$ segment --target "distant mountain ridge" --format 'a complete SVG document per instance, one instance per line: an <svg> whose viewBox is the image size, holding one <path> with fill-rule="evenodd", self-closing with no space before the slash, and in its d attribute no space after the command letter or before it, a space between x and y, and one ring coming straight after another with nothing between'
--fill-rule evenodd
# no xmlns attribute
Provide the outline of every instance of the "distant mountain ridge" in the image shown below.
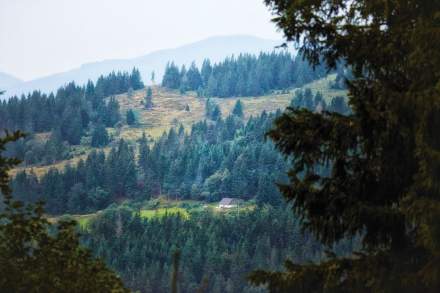
<svg viewBox="0 0 440 293"><path fill-rule="evenodd" d="M50 92L71 81L81 84L86 83L88 79L95 80L102 74L107 74L113 71L128 71L135 67L139 69L145 83L149 84L151 71L155 71L155 78L156 82L160 82L167 62L172 61L179 65L188 65L193 61L200 65L205 58L210 58L212 62L217 62L229 56L244 53L256 54L276 50L275 47L281 44L282 40L270 40L252 36L242 35L236 35L234 36L217 36L208 38L200 41L175 48L156 51L142 56L130 59L114 59L84 64L78 68L25 82L13 83L3 88L7 91L3 97L25 94L34 90L39 90L43 92Z"/></svg>
<svg viewBox="0 0 440 293"><path fill-rule="evenodd" d="M9 74L2 72L0 72L0 91L5 90L5 89L17 86L23 83L23 81Z"/></svg>

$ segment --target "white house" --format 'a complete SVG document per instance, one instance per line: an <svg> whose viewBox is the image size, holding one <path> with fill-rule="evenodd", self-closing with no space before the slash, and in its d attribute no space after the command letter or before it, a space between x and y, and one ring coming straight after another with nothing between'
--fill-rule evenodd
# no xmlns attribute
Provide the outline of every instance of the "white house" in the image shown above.
<svg viewBox="0 0 440 293"><path fill-rule="evenodd" d="M223 198L219 203L219 208L231 208L238 207L241 202L241 200L240 199L232 198Z"/></svg>

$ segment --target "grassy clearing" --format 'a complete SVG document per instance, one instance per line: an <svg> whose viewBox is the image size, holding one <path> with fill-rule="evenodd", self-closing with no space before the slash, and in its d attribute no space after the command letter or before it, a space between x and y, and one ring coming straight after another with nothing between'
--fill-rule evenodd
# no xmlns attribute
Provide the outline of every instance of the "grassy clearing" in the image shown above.
<svg viewBox="0 0 440 293"><path fill-rule="evenodd" d="M140 217L143 218L149 219L161 217L168 215L180 215L183 219L188 219L190 215L188 211L186 209L179 207L172 207L168 208L166 207L164 208L160 208L152 210L141 210L140 213Z"/></svg>
<svg viewBox="0 0 440 293"><path fill-rule="evenodd" d="M50 165L42 166L34 166L18 167L13 169L9 171L9 175L13 177L18 173L22 171L25 171L29 173L34 173L37 177L41 177L45 174L47 173L50 168L54 168L60 171L64 170L64 169L67 165L71 165L73 166L77 164L81 159L85 160L87 157L86 153L83 155L77 156L72 158L72 159L60 161L56 163Z"/></svg>
<svg viewBox="0 0 440 293"><path fill-rule="evenodd" d="M210 203L193 200L170 200L163 196L158 198L146 201L142 203L134 203L126 202L122 205L132 210L133 215L138 214L144 219L151 219L174 215L178 215L183 219L189 219L193 213L209 212L214 214L235 216L241 213L254 210L257 207L253 201L245 202L238 208L224 209L218 208L218 202ZM55 223L61 219L74 219L82 229L87 229L91 222L102 213L106 211L104 210L95 213L80 215L65 215L57 217L48 217L48 219L51 223Z"/></svg>
<svg viewBox="0 0 440 293"><path fill-rule="evenodd" d="M94 219L97 215L97 213L93 213L95 214L81 215L73 216L73 218L77 221L79 226L83 229L87 229L88 224L89 226L90 221Z"/></svg>

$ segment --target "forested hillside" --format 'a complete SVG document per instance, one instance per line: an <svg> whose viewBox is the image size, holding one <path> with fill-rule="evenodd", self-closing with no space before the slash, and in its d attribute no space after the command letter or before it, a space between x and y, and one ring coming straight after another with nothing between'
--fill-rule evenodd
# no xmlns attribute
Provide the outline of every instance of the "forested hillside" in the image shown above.
<svg viewBox="0 0 440 293"><path fill-rule="evenodd" d="M264 136L286 107L302 108L317 112L327 111L347 114L349 110L344 97L344 91L334 87L335 75L323 78L325 71L314 71L299 59L286 54L262 54L257 57L244 55L211 66L207 59L200 73L193 64L188 70L169 64L163 86L144 87L137 69L130 73L115 73L83 86L70 84L47 96L36 92L27 96L3 102L0 109L7 114L1 122L13 129L24 127L30 135L8 146L7 153L25 160L15 172L10 184L17 199L34 203L42 198L51 221L56 222L70 214L80 221L84 243L118 272L128 287L143 292L166 292L170 290L171 255L177 250L181 252L180 292L193 292L198 289L216 292L261 292L246 281L247 272L260 268L280 269L286 257L301 262L319 260L324 256L324 248L308 234L302 236L298 221L284 202L275 184L288 182L286 173L289 163ZM209 80L218 79L218 83L224 84L226 75L232 80L237 79L236 73L247 77L241 81L247 89L241 92L231 83L230 91L208 88ZM217 211L216 204L224 197L243 199L246 207L231 212ZM356 243L343 242L333 250L340 254L350 253ZM264 87L254 92L252 85L280 71L283 70ZM171 208L154 206L155 200L164 197L177 204ZM178 87L168 84L172 70L180 76ZM328 166L316 166L321 174L326 174ZM294 88L306 84L305 88Z"/></svg>
<svg viewBox="0 0 440 293"><path fill-rule="evenodd" d="M87 59L122 54L196 38L215 32L250 31L268 36L284 36L278 47L274 42L241 36L217 37L140 58L104 61L21 85L59 89L52 93L32 92L26 95L7 97L0 104L0 292L32 292L245 293L370 293L440 292L440 42L440 1L402 0L263 0L260 4L243 1L193 1L171 4L115 1L108 6L118 17L99 6L72 1L58 5L48 0L31 6L0 1L3 22L9 35L1 63L25 78ZM19 81L11 79L4 86L10 89ZM0 97L9 89L0 88ZM256 55L246 54L260 48Z"/></svg>
<svg viewBox="0 0 440 293"><path fill-rule="evenodd" d="M206 104L207 120L193 124L190 131L186 134L182 125L176 128L172 128L153 143L149 143L145 135L136 142L128 142L121 139L106 152L93 150L85 160L80 159L76 166L67 165L63 171L52 169L39 179L32 173L19 172L11 183L17 197L26 201L34 201L40 198L45 199L47 211L52 214L75 213L85 213L101 209L112 203L122 199L145 200L157 195L166 194L177 199L196 199L210 202L219 200L223 197L235 197L245 199L255 198L259 204L268 203L275 206L280 205L281 199L275 183L285 181L285 173L288 162L275 150L272 144L264 139L265 133L271 128L273 119L281 113L264 113L244 121L243 106L239 100L230 115L223 119L219 107L208 100ZM321 111L327 110L326 102L318 91L314 96L310 90L296 92L291 105ZM329 105L329 110L344 112L347 107L343 98L335 97Z"/></svg>
<svg viewBox="0 0 440 293"><path fill-rule="evenodd" d="M226 58L223 62L212 64L210 60L206 59L203 63L200 69L193 63L187 70L184 65L180 69L173 63L169 63L166 67L162 82L162 86L174 89L179 89L182 93L188 90L197 91L199 96L221 97L244 96L256 96L264 94L274 90L285 90L292 87L299 87L314 80L324 77L327 73L325 66L318 66L313 69L299 54L295 58L290 54L285 52L283 53L262 53L258 56L250 55L240 55L237 57Z"/></svg>
<svg viewBox="0 0 440 293"><path fill-rule="evenodd" d="M84 161L80 160L77 166L67 166L63 172L53 169L39 179L34 175L23 172L19 173L12 182L13 188L19 198L28 201L43 196L48 212L56 214L68 213L84 213L103 208L120 198L147 199L154 195L167 194L175 198L217 201L226 196L240 197L246 199L257 197L259 201L276 204L280 202L280 197L272 181L280 180L286 166L282 157L276 152L271 144L264 141L264 134L271 125L274 115L264 113L260 116L244 122L237 114L214 122L209 120L194 124L189 134L185 134L183 127L173 128L155 143L149 145L145 136L139 141L138 146L129 144L122 139L106 154L102 151L92 151Z"/></svg>
<svg viewBox="0 0 440 293"><path fill-rule="evenodd" d="M249 272L259 268L277 270L281 268L286 258L302 263L321 260L324 256L324 248L308 233L302 234L299 220L292 214L291 209L283 204L282 207L265 206L251 211L225 213L199 212L190 212L189 218L175 215L145 219L127 209L121 208L108 210L93 221L84 232L84 243L98 255L104 258L109 265L118 272L126 285L141 292L170 292L170 281L172 269L172 255L178 249L181 253L181 264L179 268L179 292L195 292L199 291L216 293L249 292L267 292L264 289L252 286L246 280ZM342 242L334 247L334 252L340 255L349 254L358 244L358 240Z"/></svg>

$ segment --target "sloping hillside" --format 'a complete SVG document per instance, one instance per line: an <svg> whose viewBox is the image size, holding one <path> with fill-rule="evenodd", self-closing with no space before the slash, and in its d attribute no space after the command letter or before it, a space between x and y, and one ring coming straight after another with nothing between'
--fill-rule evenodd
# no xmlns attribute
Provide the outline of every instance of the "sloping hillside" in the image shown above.
<svg viewBox="0 0 440 293"><path fill-rule="evenodd" d="M157 86L153 86L153 102L154 106L151 110L147 110L143 103L146 93L146 89L139 90L129 94L127 93L116 96L121 108L121 114L125 117L126 110L131 109L135 112L138 122L136 126L129 126L124 123L118 128L109 128L108 131L112 135L115 142L121 138L131 143L135 143L144 133L150 139L156 139L173 126L177 126L181 124L187 129L194 123L205 119L205 104L207 99L198 97L192 92L181 94L177 91L173 91ZM224 117L230 114L237 100L243 102L245 118L258 115L263 111L271 112L279 109L283 110L288 106L296 89L292 89L287 93L277 93L269 95L257 97L250 97L212 98L211 100L218 104ZM74 147L74 158L67 160L58 162L53 165L20 167L12 170L11 175L15 175L18 171L25 170L31 170L38 176L43 175L52 167L62 170L67 164L74 165L81 159L85 159L87 154L94 149L83 145ZM335 78L334 74L325 78L306 85L302 88L310 88L313 92L320 91L328 102L335 96L345 95L345 90L336 90L329 88L329 82ZM108 151L109 147L103 149ZM189 111L186 110L187 106L189 107ZM48 134L41 137L48 137Z"/></svg>

